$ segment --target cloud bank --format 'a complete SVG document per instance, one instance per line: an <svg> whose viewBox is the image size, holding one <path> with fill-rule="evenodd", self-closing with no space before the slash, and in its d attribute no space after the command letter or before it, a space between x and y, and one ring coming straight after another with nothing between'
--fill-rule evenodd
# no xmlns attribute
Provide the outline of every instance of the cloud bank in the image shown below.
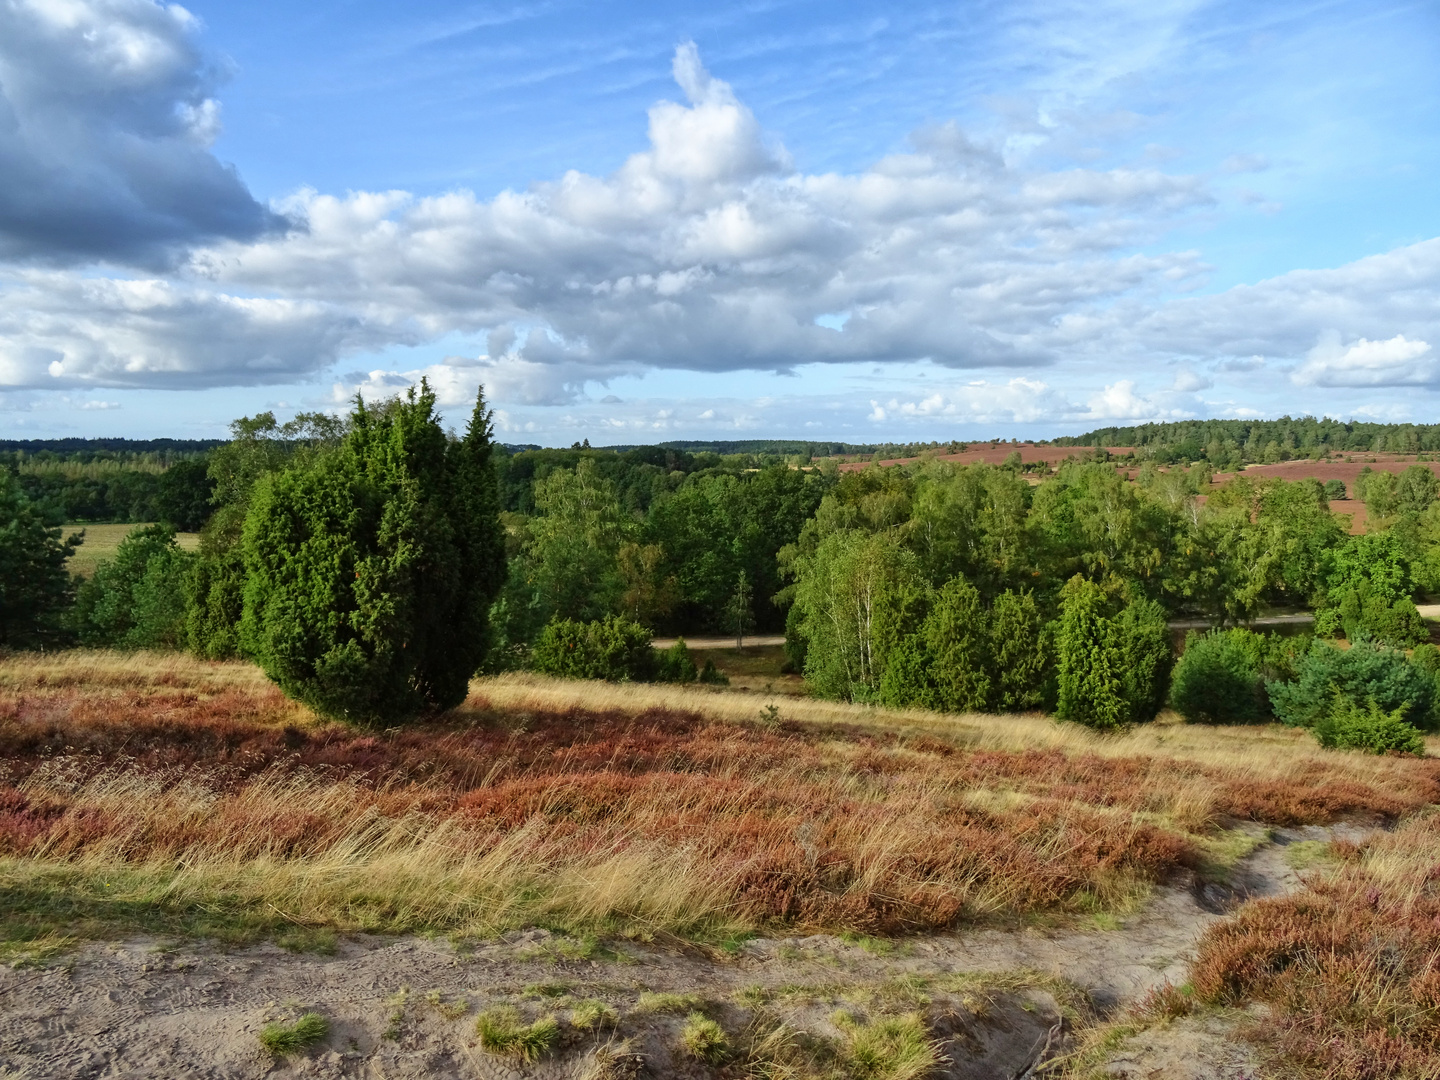
<svg viewBox="0 0 1440 1080"><path fill-rule="evenodd" d="M1268 366L1307 388L1440 385L1432 343L1440 333L1440 240L1431 240L1328 270L1304 270L1208 295L1199 253L1162 250L1167 231L1214 208L1208 180L1149 167L1044 169L1011 148L979 144L951 124L916 133L911 146L856 174L806 173L688 43L676 51L672 72L685 100L657 102L649 111L648 144L606 177L577 172L485 199L463 189L422 198L403 191L327 194L307 189L264 209L206 149L215 122L214 73L196 50L191 16L141 0L9 1L0 22L0 167L62 182L4 184L0 198L0 385L17 389L209 387L296 383L356 358L461 334L485 339L484 352L412 370L367 369L342 378L334 393L378 393L425 373L458 403L483 379L496 401L517 406L572 405L590 385L656 370L785 372L830 364L927 362L955 372L955 385L916 396L874 395L871 420L1165 419L1195 411L1219 374ZM1044 369L1103 371L1086 392L1062 388ZM129 273L34 267L69 260L128 265ZM1148 389L1144 378L1162 361L1175 367ZM145 272L161 256L177 260L171 272Z"/></svg>
<svg viewBox="0 0 1440 1080"><path fill-rule="evenodd" d="M0 10L0 259L62 264L97 261L162 266L195 243L222 238L251 239L286 223L252 197L233 169L220 163L208 150L219 128L219 105L213 93L223 72L203 57L196 43L197 20L180 5L163 6L146 0L2 0Z"/></svg>

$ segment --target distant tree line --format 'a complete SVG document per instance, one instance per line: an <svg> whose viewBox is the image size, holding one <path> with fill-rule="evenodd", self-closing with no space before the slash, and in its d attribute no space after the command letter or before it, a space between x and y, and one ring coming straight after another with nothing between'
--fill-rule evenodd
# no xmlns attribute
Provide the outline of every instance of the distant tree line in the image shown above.
<svg viewBox="0 0 1440 1080"><path fill-rule="evenodd" d="M1101 428L1078 436L1053 439L1055 446L1134 447L1137 458L1162 464L1206 462L1219 471L1247 463L1266 463L1331 454L1377 453L1427 453L1440 451L1440 425L1345 422L1324 418L1286 416L1276 420L1196 420Z"/></svg>
<svg viewBox="0 0 1440 1080"><path fill-rule="evenodd" d="M1427 467L1363 474L1358 486L1371 512L1366 535L1350 536L1328 504L1337 493L1314 481L1257 480L1243 474L1212 490L1210 464L1166 468L1149 459L1132 479L1096 455L1065 461L1054 475L1029 475L1014 453L1001 465L958 465L929 452L910 465L840 473L833 461L658 447L505 450L494 445L482 397L464 435L445 435L425 388L339 418L308 413L282 425L270 413L235 421L231 441L152 475L185 477L190 509L132 534L88 582L71 581L63 566L77 539L62 536L53 507L28 493L15 469L3 475L5 593L0 599L0 645L57 643L185 648L202 657L251 656L290 694L329 715L375 721L453 705L471 673L526 666L567 676L715 682L718 672L697 669L682 643L663 655L649 648L651 633L784 631L789 662L823 697L956 712L1042 710L1100 728L1146 721L1168 702L1196 718L1328 723L1336 730L1385 730L1403 704L1409 723L1430 723L1430 704L1332 676L1307 712L1283 704L1289 682L1319 686L1306 667L1336 662L1323 650L1281 655L1269 638L1229 630L1270 607L1314 608L1318 639L1347 638L1395 664L1425 667L1427 631L1413 600L1440 591L1440 485ZM1207 618L1222 636L1198 638L1177 670L1167 620L1180 615ZM174 527L203 518L199 552L181 551ZM1223 668L1240 687L1220 705L1205 702Z"/></svg>

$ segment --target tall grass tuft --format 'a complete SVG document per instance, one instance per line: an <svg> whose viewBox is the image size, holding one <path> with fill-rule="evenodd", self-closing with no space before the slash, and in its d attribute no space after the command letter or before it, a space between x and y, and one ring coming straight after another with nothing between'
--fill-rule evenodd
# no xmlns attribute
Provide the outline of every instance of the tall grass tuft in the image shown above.
<svg viewBox="0 0 1440 1080"><path fill-rule="evenodd" d="M266 1025L259 1034L259 1040L263 1048L275 1057L282 1057L297 1053L324 1039L330 1030L328 1020L320 1014L312 1012L305 1014L291 1024L275 1023Z"/></svg>
<svg viewBox="0 0 1440 1080"><path fill-rule="evenodd" d="M513 1006L496 1006L481 1013L477 1020L476 1029L481 1047L491 1053L530 1062L536 1061L554 1047L559 1037L559 1025L555 1016L545 1016L527 1024Z"/></svg>

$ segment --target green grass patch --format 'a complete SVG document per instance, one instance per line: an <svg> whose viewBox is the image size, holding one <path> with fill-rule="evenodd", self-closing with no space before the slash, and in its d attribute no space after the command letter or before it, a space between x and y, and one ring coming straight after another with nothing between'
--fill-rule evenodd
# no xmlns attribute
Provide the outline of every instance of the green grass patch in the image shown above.
<svg viewBox="0 0 1440 1080"><path fill-rule="evenodd" d="M1284 852L1285 859L1289 866L1298 871L1322 866L1333 865L1338 862L1328 841L1312 840L1295 842L1285 847Z"/></svg>
<svg viewBox="0 0 1440 1080"><path fill-rule="evenodd" d="M596 999L587 999L576 1003L571 1009L570 1025L578 1030L589 1031L616 1026L618 1022L617 1011L603 1001Z"/></svg>
<svg viewBox="0 0 1440 1080"><path fill-rule="evenodd" d="M295 926L288 930L277 934L274 939L276 944L285 950L295 953L308 953L324 955L333 955L336 951L339 937L333 929L326 927L305 927Z"/></svg>
<svg viewBox="0 0 1440 1080"><path fill-rule="evenodd" d="M691 1056L710 1064L719 1064L727 1055L729 1048L729 1041L724 1031L717 1022L698 1012L691 1012L687 1017L681 1036L682 1045Z"/></svg>
<svg viewBox="0 0 1440 1080"><path fill-rule="evenodd" d="M879 957L889 957L895 955L898 950L896 945L893 941L868 935L849 932L842 932L839 937L848 944L853 945L872 955Z"/></svg>
<svg viewBox="0 0 1440 1080"><path fill-rule="evenodd" d="M210 939L225 947L237 947L269 940L286 941L285 947L307 946L297 951L320 951L327 933L333 950L334 931L299 926L275 912L224 893L178 896L167 887L167 879L142 871L118 870L102 874L65 866L43 866L29 860L1 859L0 863L0 952L19 954L60 941L100 940L135 935Z"/></svg>
<svg viewBox="0 0 1440 1080"><path fill-rule="evenodd" d="M1195 838L1201 854L1201 862L1198 872L1203 880L1215 882L1225 882L1237 864L1273 838L1272 830L1229 829L1215 835Z"/></svg>
<svg viewBox="0 0 1440 1080"><path fill-rule="evenodd" d="M495 1055L515 1058L527 1062L534 1062L552 1049L558 1041L560 1032L557 1018L546 1015L526 1025L515 1006L502 1005L487 1009L477 1018L476 1031L482 1048Z"/></svg>
<svg viewBox="0 0 1440 1080"><path fill-rule="evenodd" d="M278 1057L288 1056L302 1051L324 1039L329 1032L329 1022L323 1015L313 1012L305 1014L291 1024L275 1023L266 1025L257 1036L263 1048L272 1055Z"/></svg>
<svg viewBox="0 0 1440 1080"><path fill-rule="evenodd" d="M469 1000L462 996L447 1000L442 991L436 989L429 991L426 995L426 1001L440 1013L446 1020L453 1020L458 1019L468 1013L470 1006Z"/></svg>
<svg viewBox="0 0 1440 1080"><path fill-rule="evenodd" d="M741 952L746 943L759 937L758 931L747 931L725 936L719 940L718 947L729 956L736 956Z"/></svg>

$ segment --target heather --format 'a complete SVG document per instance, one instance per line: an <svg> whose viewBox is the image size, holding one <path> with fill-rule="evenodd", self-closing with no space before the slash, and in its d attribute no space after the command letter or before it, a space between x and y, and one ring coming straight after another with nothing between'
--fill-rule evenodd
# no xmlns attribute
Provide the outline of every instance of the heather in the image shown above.
<svg viewBox="0 0 1440 1080"><path fill-rule="evenodd" d="M1109 740L1038 718L949 717L800 700L760 718L755 696L662 686L614 685L609 697L572 682L517 676L476 682L465 704L439 721L378 732L327 722L288 701L249 665L201 663L174 656L77 653L0 662L0 753L6 761L0 820L9 937L135 929L209 933L234 939L327 931L430 931L484 935L537 922L583 933L662 931L710 939L770 925L895 934L1134 902L1152 884L1206 863L1219 829L1232 818L1302 824L1361 814L1395 818L1440 796L1440 766L1430 760L1325 755L1300 733L1271 728L1256 741L1214 739L1166 745L1160 725ZM1192 738L1202 728L1167 726Z"/></svg>
<svg viewBox="0 0 1440 1080"><path fill-rule="evenodd" d="M1420 1080L1440 1075L1440 909L1435 883L1440 862L1440 820L1429 810L1409 818L1399 828L1357 844L1341 842L1332 845L1333 864L1308 873L1306 890L1284 898L1255 901L1206 934L1194 968L1195 990L1203 1000L1222 1004L1262 1001L1271 1013L1252 1033L1287 1072L1317 1078Z"/></svg>

